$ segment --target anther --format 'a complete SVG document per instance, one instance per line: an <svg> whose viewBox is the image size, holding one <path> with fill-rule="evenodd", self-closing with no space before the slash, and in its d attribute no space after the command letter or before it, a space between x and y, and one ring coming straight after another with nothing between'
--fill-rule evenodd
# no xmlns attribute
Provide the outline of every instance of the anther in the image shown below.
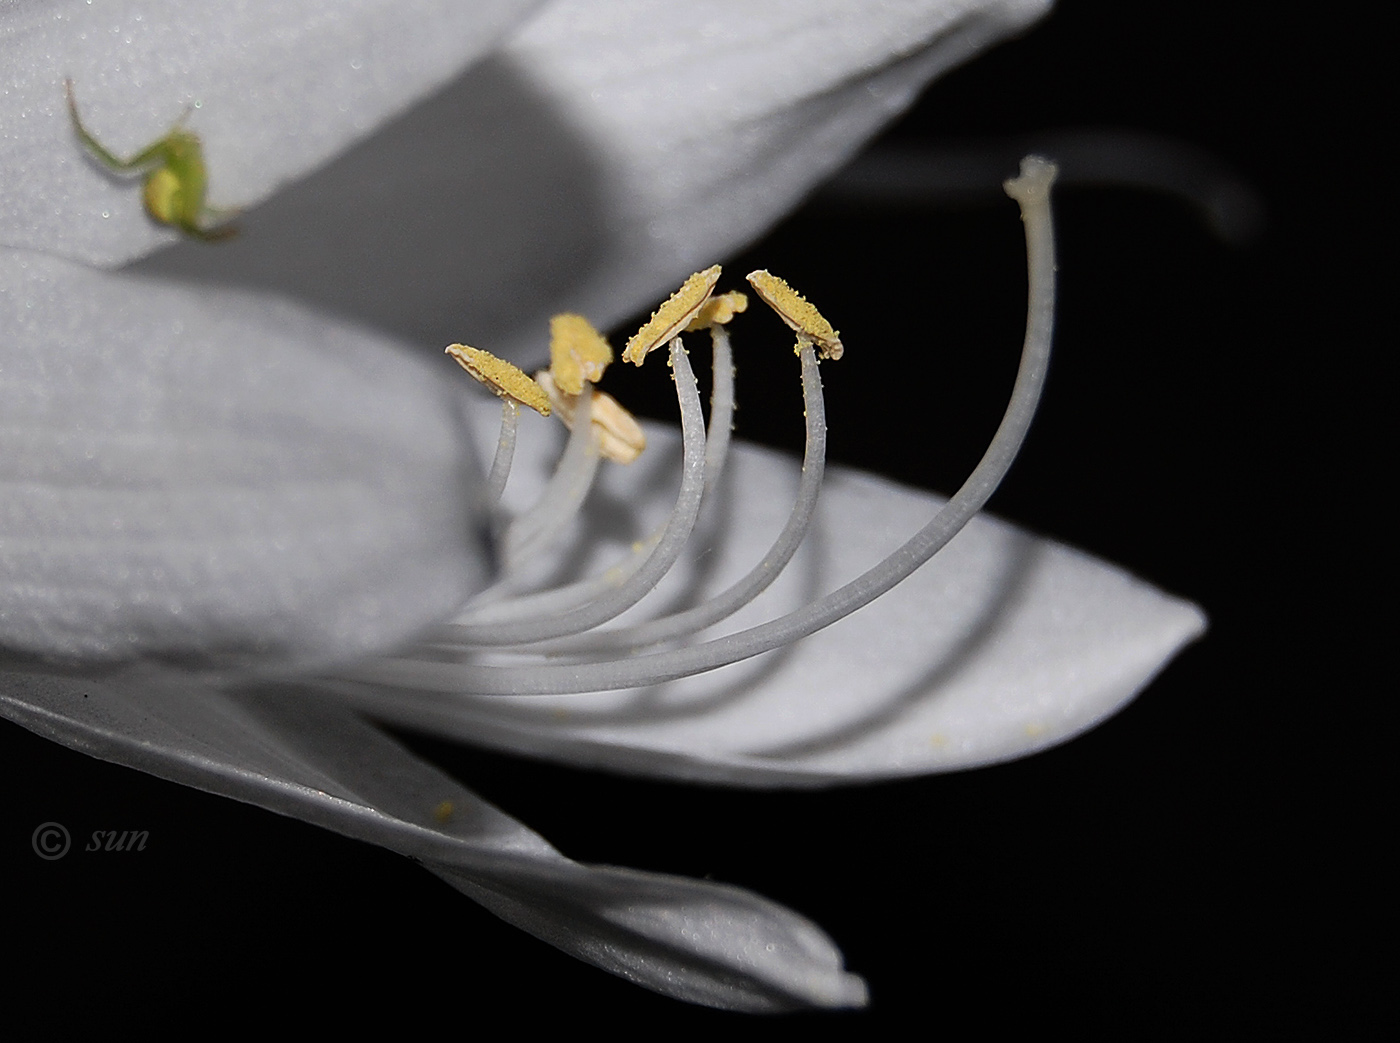
<svg viewBox="0 0 1400 1043"><path fill-rule="evenodd" d="M518 367L483 350L459 344L453 344L444 349L463 369L497 395L533 409L545 417L551 414L550 398L539 384Z"/></svg>
<svg viewBox="0 0 1400 1043"><path fill-rule="evenodd" d="M688 326L710 297L721 273L720 265L716 265L694 274L654 312L651 317L629 341L622 358L639 366L647 354L670 341Z"/></svg>
<svg viewBox="0 0 1400 1043"><path fill-rule="evenodd" d="M632 463L646 447L645 435L635 418L611 396L604 392L591 389L591 422L599 438L598 452L605 458L624 464ZM544 390L559 417L568 429L573 430L575 413L578 396L565 394L549 371L541 371L535 375L538 383Z"/></svg>
<svg viewBox="0 0 1400 1043"><path fill-rule="evenodd" d="M723 294L713 296L704 303L691 321L685 328L686 332L698 331L728 324L737 314L745 312L748 306L748 297L740 291L730 291Z"/></svg>
<svg viewBox="0 0 1400 1043"><path fill-rule="evenodd" d="M747 279L761 299L774 310L783 321L799 335L799 344L804 337L815 345L819 357L823 359L840 359L844 350L838 333L813 305L798 294L787 282L765 270L759 270L748 274Z"/></svg>
<svg viewBox="0 0 1400 1043"><path fill-rule="evenodd" d="M550 346L551 361L550 372L561 391L568 395L579 395L582 391L584 382L596 383L614 358L612 349L606 340L584 316L572 313L554 315L550 322L551 337Z"/></svg>

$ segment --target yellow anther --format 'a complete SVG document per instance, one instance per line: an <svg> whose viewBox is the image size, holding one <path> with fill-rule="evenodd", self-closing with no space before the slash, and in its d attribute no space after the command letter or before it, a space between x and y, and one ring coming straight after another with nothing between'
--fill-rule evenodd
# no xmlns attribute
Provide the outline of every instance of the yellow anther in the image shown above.
<svg viewBox="0 0 1400 1043"><path fill-rule="evenodd" d="M610 395L602 392L596 392L591 408L592 423L600 430L600 452L607 458L623 464L632 463L646 447L645 435L636 419Z"/></svg>
<svg viewBox="0 0 1400 1043"><path fill-rule="evenodd" d="M782 279L763 269L749 274L747 278L760 298L774 310L783 321L799 334L799 339L805 338L815 344L819 357L826 359L839 359L844 351L838 333L813 305L798 294Z"/></svg>
<svg viewBox="0 0 1400 1043"><path fill-rule="evenodd" d="M614 358L612 349L604 337L581 315L570 313L555 315L550 321L551 337L550 345L551 361L550 371L561 390L570 395L578 395L582 390L584 382L596 383Z"/></svg>
<svg viewBox="0 0 1400 1043"><path fill-rule="evenodd" d="M639 366L649 352L667 343L685 329L711 295L720 275L721 267L717 265L694 274L653 313L651 317L629 341L622 358Z"/></svg>
<svg viewBox="0 0 1400 1043"><path fill-rule="evenodd" d="M611 396L593 388L590 410L591 421L599 440L599 453L606 458L624 464L632 463L646 447L646 438L636 419ZM541 371L535 375L538 383L547 393L558 416L568 429L573 429L578 396L564 394L548 371Z"/></svg>
<svg viewBox="0 0 1400 1043"><path fill-rule="evenodd" d="M545 417L551 414L550 398L539 384L518 367L483 350L455 343L444 350L455 359L459 365L498 396L508 398L535 410Z"/></svg>
<svg viewBox="0 0 1400 1043"><path fill-rule="evenodd" d="M748 296L739 291L730 291L717 296L713 296L705 302L687 327L685 331L695 331L729 323L735 315L746 311L748 306Z"/></svg>

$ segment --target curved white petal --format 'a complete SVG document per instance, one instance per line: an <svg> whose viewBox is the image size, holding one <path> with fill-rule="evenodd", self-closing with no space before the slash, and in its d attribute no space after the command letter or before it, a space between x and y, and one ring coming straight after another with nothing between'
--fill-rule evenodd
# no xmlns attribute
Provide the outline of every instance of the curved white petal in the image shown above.
<svg viewBox="0 0 1400 1043"><path fill-rule="evenodd" d="M1022 756L1069 739L1120 709L1205 625L1201 611L1087 555L982 515L915 575L868 607L789 648L704 675L648 689L555 697L490 697L421 695L379 690L350 697L378 717L523 753L635 773L762 786L817 785L961 769ZM942 499L848 469L829 469L816 529L782 577L733 622L757 623L839 586L894 549L931 517ZM772 452L738 444L730 451L727 534L704 552L705 588L718 591L745 572L785 521L784 490L795 489L797 462ZM607 468L597 497L638 511L635 526L586 552L589 571L601 571L665 513L667 467L646 470L645 458L635 466ZM507 496L525 504L546 472L544 458L528 458L543 440L525 434ZM650 426L648 456L662 461L675 452L675 432ZM674 577L672 592L689 582L683 573Z"/></svg>
<svg viewBox="0 0 1400 1043"><path fill-rule="evenodd" d="M450 611L484 582L487 565L475 518L478 477L448 367L431 368L391 342L269 296L194 290L95 270L40 254L0 250L0 595L0 646L12 652L92 663L146 657L263 669L328 662L395 644Z"/></svg>
<svg viewBox="0 0 1400 1043"><path fill-rule="evenodd" d="M661 296L683 277L755 238L842 164L881 127L908 107L927 82L1046 13L1050 0L897 0L853 8L847 0L741 0L681 5L662 0L640 0L606 7L579 0L552 3L510 40L502 52L587 136L606 175L603 192L621 263L597 269L574 293L578 308L606 325L625 317L637 302Z"/></svg>
<svg viewBox="0 0 1400 1043"><path fill-rule="evenodd" d="M581 865L565 858L539 836L424 762L352 712L300 692L271 689L233 696L152 671L88 681L0 671L0 714L68 747L203 790L245 801L411 856L501 917L578 957L655 991L692 1002L749 1012L864 1005L864 982L842 969L840 954L817 926L780 906L734 887L618 868Z"/></svg>
<svg viewBox="0 0 1400 1043"><path fill-rule="evenodd" d="M72 77L83 118L97 138L119 155L132 155L165 134L188 105L197 107L188 124L204 142L214 205L247 207L313 169L447 81L488 50L535 7L540 0L336 0L245 0L239 3L190 4L175 0L50 0L44 3L7 4L0 14L0 61L6 77L0 107L0 245L47 251L95 264L115 265L150 252L176 236L145 218L137 189L110 177L86 157L71 128L62 83Z"/></svg>
<svg viewBox="0 0 1400 1043"><path fill-rule="evenodd" d="M586 0L556 0L465 75L348 154L245 216L243 237L214 249L188 241L147 260L147 271L274 287L431 345L463 340L518 359L543 357L545 320L555 311L580 311L604 328L665 295L684 277L758 236L907 105L926 81L1044 13L1045 0L903 0L853 9L848 0L722 0L690 5L648 0L603 4Z"/></svg>

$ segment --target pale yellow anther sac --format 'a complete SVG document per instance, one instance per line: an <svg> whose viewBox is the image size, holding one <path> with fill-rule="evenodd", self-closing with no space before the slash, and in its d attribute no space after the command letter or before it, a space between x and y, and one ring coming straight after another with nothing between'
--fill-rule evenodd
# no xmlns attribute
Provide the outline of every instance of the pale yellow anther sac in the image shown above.
<svg viewBox="0 0 1400 1043"><path fill-rule="evenodd" d="M647 354L667 343L686 328L709 299L721 273L720 265L716 265L694 274L653 313L651 317L629 341L623 353L623 359L639 366Z"/></svg>
<svg viewBox="0 0 1400 1043"><path fill-rule="evenodd" d="M748 296L740 291L730 291L713 297L705 302L685 329L686 332L696 331L727 324L738 314L746 311L748 306Z"/></svg>
<svg viewBox="0 0 1400 1043"><path fill-rule="evenodd" d="M551 335L550 348L551 362L550 371L560 390L569 395L581 394L584 382L596 383L614 358L612 349L606 340L584 316L572 313L554 315L550 322Z"/></svg>
<svg viewBox="0 0 1400 1043"><path fill-rule="evenodd" d="M838 333L813 305L798 294L787 282L765 270L759 270L748 274L747 279L761 299L773 309L783 321L799 335L799 342L803 337L815 345L819 357L825 359L840 359L844 350Z"/></svg>
<svg viewBox="0 0 1400 1043"><path fill-rule="evenodd" d="M645 435L635 418L611 396L593 388L590 410L591 422L599 438L599 453L605 458L624 464L632 463L646 447ZM535 375L539 385L546 391L558 417L569 430L573 429L578 396L565 394L548 371L540 371Z"/></svg>
<svg viewBox="0 0 1400 1043"><path fill-rule="evenodd" d="M465 370L499 397L507 398L533 409L545 417L551 414L550 398L539 384L518 367L483 350L460 344L453 344L444 349Z"/></svg>

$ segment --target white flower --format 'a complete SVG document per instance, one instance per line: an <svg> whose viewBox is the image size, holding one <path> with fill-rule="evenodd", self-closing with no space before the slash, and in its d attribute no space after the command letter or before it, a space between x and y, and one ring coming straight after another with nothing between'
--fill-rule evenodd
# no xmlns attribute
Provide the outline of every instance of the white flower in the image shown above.
<svg viewBox="0 0 1400 1043"><path fill-rule="evenodd" d="M439 358L415 359L387 337L266 293L201 288L105 270L145 256L172 238L139 210L139 193L94 169L74 141L60 84L72 76L88 123L119 154L146 144L192 102L217 204L250 206L242 241L225 246L180 245L146 266L280 289L440 347L449 338L526 352L545 314L569 306L608 324L758 233L941 70L1041 12L1040 2L889 2L853 23L843 3L665 5L361 3L221 5L212 13L172 3L78 3L4 12L0 40L15 83L0 99L0 578L0 709L10 719L76 749L304 819L412 856L490 909L561 948L643 985L691 1001L748 1010L861 1004L865 989L820 930L779 906L728 886L576 863L415 756L353 710L509 749L638 773L772 787L898 776L1002 761L1064 740L1113 712L1202 627L1200 612L1088 557L980 518L906 583L808 641L656 688L559 695L486 695L490 681L453 688L454 666L434 667L421 642L489 581L488 534L470 433L493 438L494 410L463 417L460 375ZM824 535L730 624L739 628L795 610L880 561L935 514L937 499L844 470L828 476L814 524ZM787 518L797 468L779 455L739 446L728 463L725 533L699 567L683 557L667 583L718 591L752 567ZM671 509L675 436L655 428L643 463L604 469L595 498L634 510L572 561L584 575L608 568ZM506 503L527 505L547 475L548 439L526 427ZM449 82L446 93L381 131L390 118ZM379 129L348 161L331 157Z"/></svg>

